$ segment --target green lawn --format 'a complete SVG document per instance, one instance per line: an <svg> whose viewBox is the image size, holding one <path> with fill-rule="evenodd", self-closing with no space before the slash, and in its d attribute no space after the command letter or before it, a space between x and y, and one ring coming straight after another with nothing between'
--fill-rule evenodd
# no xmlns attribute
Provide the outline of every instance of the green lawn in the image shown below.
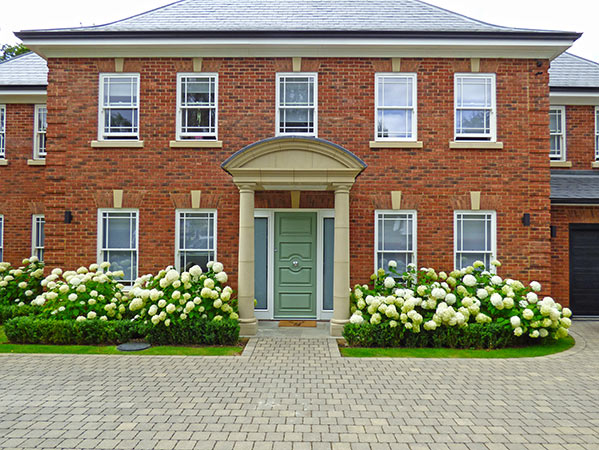
<svg viewBox="0 0 599 450"><path fill-rule="evenodd" d="M341 355L347 357L357 357L361 358L376 357L407 358L519 358L544 356L561 352L566 350L574 346L575 342L574 337L568 336L567 338L555 341L556 340L549 341L539 345L528 347L491 350L450 349L444 348L354 348L340 347Z"/></svg>
<svg viewBox="0 0 599 450"><path fill-rule="evenodd" d="M241 346L197 347L164 346L152 347L146 350L137 352L122 352L117 350L116 346L96 346L74 345L45 345L13 344L9 344L2 326L0 326L0 353L35 353L58 354L73 354L138 355L176 355L199 356L231 356L240 355L243 349Z"/></svg>

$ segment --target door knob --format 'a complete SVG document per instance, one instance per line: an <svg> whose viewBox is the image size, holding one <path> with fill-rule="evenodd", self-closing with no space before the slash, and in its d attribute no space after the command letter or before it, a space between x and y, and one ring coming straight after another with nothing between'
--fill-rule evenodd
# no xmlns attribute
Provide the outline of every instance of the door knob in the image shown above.
<svg viewBox="0 0 599 450"><path fill-rule="evenodd" d="M296 260L292 261L293 268L294 267L298 267L299 263L299 261Z"/></svg>

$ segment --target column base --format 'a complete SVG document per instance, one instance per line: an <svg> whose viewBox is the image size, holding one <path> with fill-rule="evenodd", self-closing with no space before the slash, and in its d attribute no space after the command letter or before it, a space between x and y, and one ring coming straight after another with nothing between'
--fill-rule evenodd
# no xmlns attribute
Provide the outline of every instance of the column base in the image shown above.
<svg viewBox="0 0 599 450"><path fill-rule="evenodd" d="M254 319L244 319L246 320L241 319L239 322L240 328L240 336L256 336L258 328L258 324L257 319L253 318Z"/></svg>
<svg viewBox="0 0 599 450"><path fill-rule="evenodd" d="M334 337L341 337L345 324L349 322L349 320L345 320L331 319L330 324L330 335Z"/></svg>

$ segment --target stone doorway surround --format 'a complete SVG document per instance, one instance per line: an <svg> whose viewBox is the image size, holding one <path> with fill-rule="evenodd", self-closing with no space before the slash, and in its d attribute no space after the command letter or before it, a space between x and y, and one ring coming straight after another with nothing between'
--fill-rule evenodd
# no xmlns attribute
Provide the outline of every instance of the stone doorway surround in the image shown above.
<svg viewBox="0 0 599 450"><path fill-rule="evenodd" d="M359 174L366 168L366 164L353 153L334 143L314 137L281 136L263 140L249 145L235 153L222 163L221 167L231 175L240 192L240 208L238 262L238 290L239 318L242 335L256 335L258 323L254 313L254 195L257 190L317 191L322 190L334 191L335 198L333 317L330 323L330 335L340 337L344 324L348 321L350 313L349 304L350 274L349 247L349 192Z"/></svg>

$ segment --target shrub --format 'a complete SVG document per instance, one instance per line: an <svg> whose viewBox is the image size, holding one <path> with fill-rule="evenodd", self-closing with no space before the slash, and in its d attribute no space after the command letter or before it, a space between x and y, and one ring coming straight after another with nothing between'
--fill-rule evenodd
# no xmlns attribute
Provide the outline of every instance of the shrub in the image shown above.
<svg viewBox="0 0 599 450"><path fill-rule="evenodd" d="M102 345L119 344L140 336L145 330L140 330L137 324L127 321L107 321L93 320L85 321L46 319L30 317L17 317L7 321L4 326L5 333L10 343L29 344L81 345Z"/></svg>
<svg viewBox="0 0 599 450"><path fill-rule="evenodd" d="M153 345L233 345L238 343L240 328L237 320L225 319L219 321L209 320L196 317L181 321L175 321L169 326L151 326L147 332L146 340Z"/></svg>
<svg viewBox="0 0 599 450"><path fill-rule="evenodd" d="M81 267L76 271L63 271L59 268L55 268L41 283L47 290L31 303L41 309L40 315L45 318L52 318L56 320L73 320L84 321L89 319L110 320L122 320L126 315L127 311L123 286L116 279L123 276L122 272L109 272L110 263L105 262L100 265L94 263L88 267Z"/></svg>
<svg viewBox="0 0 599 450"><path fill-rule="evenodd" d="M129 294L129 310L136 314L134 320L147 322L156 327L166 327L183 322L203 323L197 319L217 322L225 319L238 320L237 300L232 298L233 290L228 286L224 286L228 278L220 262L208 262L208 273L202 273L202 269L197 265L190 268L189 272L180 273L171 267L161 270L156 276L146 275L139 278L135 283Z"/></svg>
<svg viewBox="0 0 599 450"><path fill-rule="evenodd" d="M484 264L478 261L465 269L451 272L449 276L443 272L438 273L433 269L416 270L414 265L409 265L407 272L401 274L396 271L396 263L392 260L389 264L389 272L381 269L371 277L372 285L356 285L351 294L351 316L350 323L359 327L347 327L344 335L348 341L357 342L361 345L372 346L371 342L400 342L405 346L417 341L419 346L445 346L462 345L466 348L473 347L491 348L500 345L517 345L528 340L548 337L561 338L568 335L571 312L549 297L540 300L537 294L541 289L541 285L533 280L528 287L519 281L510 279L505 280L485 269ZM365 337L367 333L384 335L381 337ZM363 323L374 327L365 326L364 330L358 330ZM500 267L499 261L492 261L493 265ZM395 327L401 330L391 332Z"/></svg>
<svg viewBox="0 0 599 450"><path fill-rule="evenodd" d="M344 328L343 335L350 346L361 347L394 347L417 348L429 347L434 348L479 349L493 349L509 347L523 344L522 339L518 339L510 330L501 325L495 324L470 324L467 328L452 327L438 328L432 331L417 333L407 332L404 327L390 327L388 323L374 325L369 323L357 324L347 323Z"/></svg>
<svg viewBox="0 0 599 450"><path fill-rule="evenodd" d="M5 306L0 305L0 324L1 324L12 318L17 317L26 316L30 316L38 314L39 308L34 306L28 305L3 305Z"/></svg>
<svg viewBox="0 0 599 450"><path fill-rule="evenodd" d="M9 263L0 263L0 305L20 305L29 303L42 292L42 287L41 283L44 271L44 263L40 261L37 257L33 256L31 258L22 260L23 265L17 269L12 268Z"/></svg>

